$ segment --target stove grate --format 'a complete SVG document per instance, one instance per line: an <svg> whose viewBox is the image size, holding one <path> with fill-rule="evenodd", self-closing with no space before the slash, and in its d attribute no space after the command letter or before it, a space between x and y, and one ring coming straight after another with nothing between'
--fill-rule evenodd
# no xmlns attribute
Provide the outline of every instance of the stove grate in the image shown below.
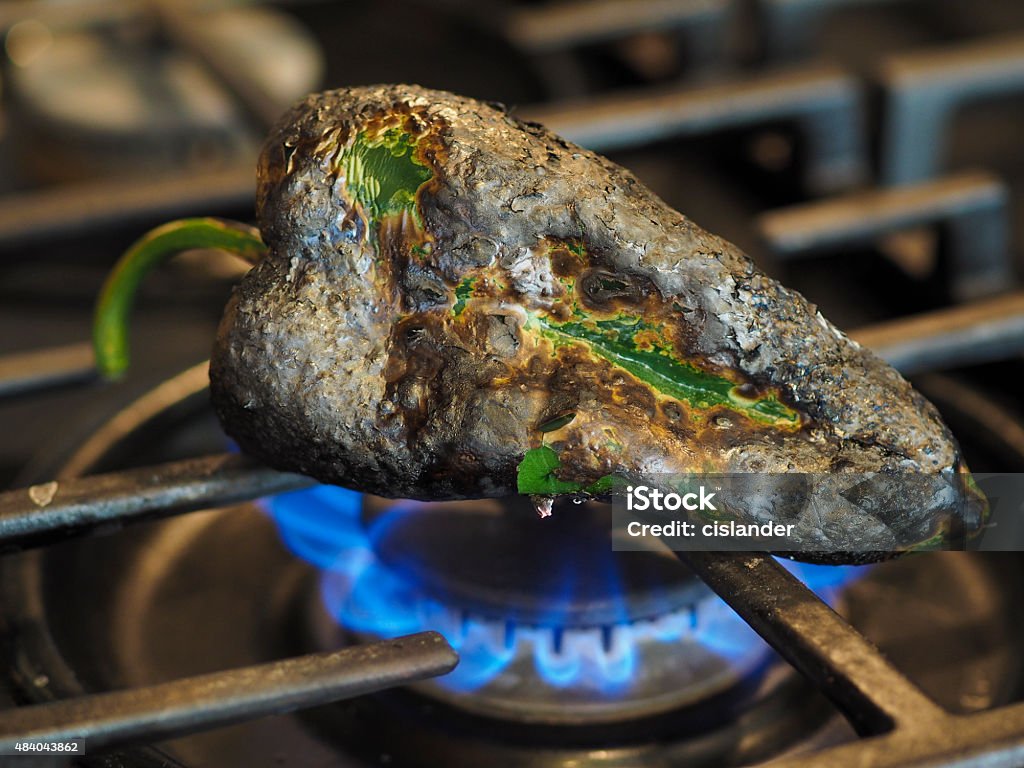
<svg viewBox="0 0 1024 768"><path fill-rule="evenodd" d="M776 258L790 260L823 253L834 253L877 240L883 236L921 226L936 227L943 236L949 256L950 293L957 299L964 300L1002 292L1013 280L1013 266L1010 258L1008 222L1009 189L992 174L976 172L960 174L918 184L861 191L765 213L759 219L759 231Z"/></svg>
<svg viewBox="0 0 1024 768"><path fill-rule="evenodd" d="M970 102L1024 91L1024 36L1017 35L891 56L881 67L881 81L887 97L884 111L882 177L888 184L909 183L933 177L939 170L949 128L956 111Z"/></svg>
<svg viewBox="0 0 1024 768"><path fill-rule="evenodd" d="M455 667L459 659L445 639L437 632L426 632L399 638L233 670L194 677L140 689L107 693L0 711L0 754L10 754L17 743L31 739L47 743L84 739L89 750L176 737L252 719L343 700L448 673Z"/></svg>
<svg viewBox="0 0 1024 768"><path fill-rule="evenodd" d="M825 765L835 768L859 766L917 768L955 765L959 768L991 768L995 766L1020 766L1024 760L1024 703L965 716L949 714L932 702L869 642L790 573L768 555L743 553L677 552L680 557L763 638L840 709L864 740L773 763L777 768L808 768Z"/></svg>

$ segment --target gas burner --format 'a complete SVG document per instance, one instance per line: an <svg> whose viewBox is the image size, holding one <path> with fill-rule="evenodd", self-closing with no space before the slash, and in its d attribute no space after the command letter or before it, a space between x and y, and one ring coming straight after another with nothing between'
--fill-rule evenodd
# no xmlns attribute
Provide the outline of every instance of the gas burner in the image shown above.
<svg viewBox="0 0 1024 768"><path fill-rule="evenodd" d="M418 691L471 712L520 722L575 725L629 721L691 706L731 690L763 671L771 653L762 640L668 551L613 552L609 505L563 503L552 518L539 521L526 499L434 503L396 502L325 486L273 497L266 503L291 551L319 569L322 608L311 612L316 645L330 649L347 643L350 633L362 640L394 637L430 629L442 632L461 656L459 667L447 676L415 685ZM830 599L858 570L799 567Z"/></svg>

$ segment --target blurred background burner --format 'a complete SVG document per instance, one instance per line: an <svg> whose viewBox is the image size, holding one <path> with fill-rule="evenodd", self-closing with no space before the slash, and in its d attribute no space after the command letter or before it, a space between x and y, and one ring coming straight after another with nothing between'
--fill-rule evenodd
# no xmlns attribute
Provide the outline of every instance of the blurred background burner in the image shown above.
<svg viewBox="0 0 1024 768"><path fill-rule="evenodd" d="M200 171L250 161L264 137L218 74L206 66L200 55L211 48L225 65L242 71L276 113L316 88L323 78L324 61L317 40L292 17L272 8L219 3L201 9L201 22L182 29L177 17L198 11L169 4L127 2L120 10L112 4L76 16L72 2L66 19L61 4L23 4L23 17L6 29L5 46L9 61L8 96L11 107L11 159L18 177L35 182L66 182L98 177L133 178L170 169ZM173 18L163 10L173 8Z"/></svg>

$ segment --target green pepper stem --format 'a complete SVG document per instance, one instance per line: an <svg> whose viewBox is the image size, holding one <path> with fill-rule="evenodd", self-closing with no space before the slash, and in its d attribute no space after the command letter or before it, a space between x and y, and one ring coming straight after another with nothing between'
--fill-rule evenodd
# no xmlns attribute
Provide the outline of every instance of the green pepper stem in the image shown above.
<svg viewBox="0 0 1024 768"><path fill-rule="evenodd" d="M255 264L264 256L267 250L257 229L245 224L213 218L191 218L170 222L152 230L137 241L122 255L104 283L96 306L93 327L93 341L96 364L101 375L109 379L119 378L129 366L128 319L139 283L154 267L172 256L185 251L199 249L219 249Z"/></svg>

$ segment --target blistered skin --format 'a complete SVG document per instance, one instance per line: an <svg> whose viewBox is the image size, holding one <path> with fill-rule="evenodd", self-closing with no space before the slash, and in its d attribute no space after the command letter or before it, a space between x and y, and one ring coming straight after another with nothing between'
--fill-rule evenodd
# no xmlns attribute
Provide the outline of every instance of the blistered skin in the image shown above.
<svg viewBox="0 0 1024 768"><path fill-rule="evenodd" d="M519 121L499 107L409 85L343 89L312 96L287 114L264 146L259 167L258 218L269 255L239 285L223 317L210 369L214 404L225 427L244 449L275 466L376 494L427 500L515 494L516 471L526 452L544 443L559 454L556 478L584 486L612 473L631 479L666 472L790 472L959 471L958 447L933 407L890 367L837 330L806 299L763 275L741 251L671 209L626 170L535 125ZM929 515L929 510L892 510L891 515Z"/></svg>

